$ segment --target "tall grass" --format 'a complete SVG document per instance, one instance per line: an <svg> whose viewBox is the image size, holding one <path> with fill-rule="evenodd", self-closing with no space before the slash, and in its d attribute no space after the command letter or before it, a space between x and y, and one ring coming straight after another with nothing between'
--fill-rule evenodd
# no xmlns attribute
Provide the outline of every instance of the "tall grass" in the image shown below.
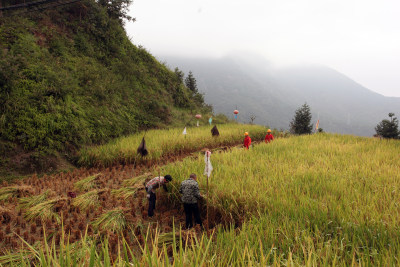
<svg viewBox="0 0 400 267"><path fill-rule="evenodd" d="M249 132L253 140L263 140L266 133L266 128L258 125L228 124L218 126L220 137L211 137L211 127L206 126L198 127L191 127L187 128L187 135L182 134L184 128L179 128L160 130L150 130L145 133L141 133L126 137L116 139L109 143L101 146L89 147L81 150L78 163L83 166L102 166L106 167L119 163L127 163L156 162L166 156L177 156L183 153L193 152L206 147L210 148L214 147L232 145L239 143L243 140L243 135L245 131ZM144 135L145 135L146 144L150 154L144 158L137 154L136 151Z"/></svg>
<svg viewBox="0 0 400 267"><path fill-rule="evenodd" d="M224 216L229 217L239 223L249 219L244 225L238 236L229 231L221 233L221 238L217 239L213 247L222 258L229 257L226 253L233 242L244 243L238 247L251 249L255 255L260 256L260 245L264 248L273 248L277 257L285 257L290 253L292 261L306 265L309 258L319 264L332 263L351 264L353 260L371 264L392 262L397 262L396 258L400 252L400 178L398 154L400 150L400 142L348 136L319 134L311 136L292 137L276 140L270 144L261 144L249 150L235 149L230 153L216 154L211 157L214 168L210 181L210 191L207 197L208 205L220 208ZM198 159L187 159L182 162L166 166L163 171L177 178L174 182L178 189L179 182L194 172L198 174L201 187L205 188L206 178L201 175L204 170L204 159L201 155ZM261 245L257 239L258 235L261 239ZM174 191L175 198L180 196Z"/></svg>
<svg viewBox="0 0 400 267"><path fill-rule="evenodd" d="M131 245L122 236L116 241L109 241L107 237L89 237L86 233L81 240L75 243L70 243L68 237L63 234L60 241L60 246L55 245L54 239L49 242L45 241L39 248L26 243L24 248L18 253L10 253L0 257L0 265L16 266L136 266L275 266L396 266L400 263L398 250L390 250L380 253L374 251L369 254L360 253L360 248L343 240L339 243L320 240L315 240L304 231L297 233L294 237L286 234L284 227L275 231L269 228L272 220L265 218L251 220L243 224L241 230L237 231L233 227L227 230L219 226L213 231L208 233L204 232L199 234L192 231L174 230L167 234L160 234L158 230L153 234L148 230L142 243L137 238L135 244ZM292 247L283 248L280 242L272 243L276 236L282 236L282 239L293 239L294 243L300 243L299 248ZM349 258L342 257L343 253L349 253ZM117 249L113 248L112 242L117 242Z"/></svg>
<svg viewBox="0 0 400 267"><path fill-rule="evenodd" d="M273 248L269 249L267 254L256 257L250 247L240 247L241 244L232 243L229 252L230 257L224 260L213 251L213 243L221 237L222 229L208 233L199 234L193 231L174 230L167 234L162 234L155 228L155 234L151 234L148 227L143 243L136 239L135 245L130 245L123 236L118 241L117 248L114 252L112 242L116 242L98 236L93 238L85 234L81 240L75 243L70 243L68 236L61 235L60 246L55 245L54 237L50 242L45 241L40 247L32 246L25 242L25 246L19 253L10 253L0 257L0 265L15 266L96 266L191 266L195 267L202 266L224 266L231 265L264 266L270 262L276 265L286 261L288 257L280 256L279 258L271 256Z"/></svg>

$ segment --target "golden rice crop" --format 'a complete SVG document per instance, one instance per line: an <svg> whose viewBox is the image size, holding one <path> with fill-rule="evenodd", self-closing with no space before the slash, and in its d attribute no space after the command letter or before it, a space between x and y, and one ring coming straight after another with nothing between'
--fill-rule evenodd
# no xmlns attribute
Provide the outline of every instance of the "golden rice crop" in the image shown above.
<svg viewBox="0 0 400 267"><path fill-rule="evenodd" d="M325 261L332 263L334 258L326 256L328 252L350 265L354 254L368 262L372 259L378 260L384 255L394 257L400 250L400 244L398 240L400 220L400 177L398 155L400 142L395 140L376 140L369 138L323 134L277 139L269 144L260 144L249 150L233 149L231 153L219 153L212 155L211 159L214 169L209 181L210 189L207 199L209 205L216 207L240 224L246 218L252 221L251 227L242 230L242 238L232 237L235 241L227 241L224 237L217 254L223 256L233 242L242 242L238 249L259 243L258 236L264 248L270 248L279 244L273 252L279 255L291 253L292 260L306 265L308 254L304 256L303 248L313 250L311 258L320 264ZM188 177L191 172L197 173L200 186L205 190L206 184L206 177L202 175L204 168L204 155L194 159L189 159L166 166L162 171L176 178L173 182L178 189L179 182ZM249 239L250 233L262 232ZM340 249L340 244L346 244L345 249ZM314 240L311 245L307 240Z"/></svg>
<svg viewBox="0 0 400 267"><path fill-rule="evenodd" d="M206 199L221 220L228 218L234 223L230 226L216 227L213 235L204 232L193 239L193 245L185 247L182 235L174 232L162 233L156 231L156 235L138 236L139 252L123 241L122 251L112 263L108 256L106 240L99 252L94 245L81 244L86 249L84 253L68 256L77 258L81 264L87 265L94 260L98 265L169 266L288 266L341 266L358 265L381 266L398 266L400 251L400 204L400 180L398 154L400 142L396 140L377 140L369 138L324 134L279 138L269 144L254 145L250 150L235 148L228 153L213 153L211 159L214 169L209 180L209 190ZM170 197L180 204L179 184L192 172L196 173L202 192L206 191L207 180L204 174L204 154L196 158L190 158L163 167L161 172L170 174L175 179L168 185L173 189ZM99 216L94 225L101 230L112 229L118 233L128 225L121 207ZM137 176L126 181L123 186L133 186L143 184ZM59 254L51 253L48 262L59 260ZM70 253L64 250L62 256Z"/></svg>
<svg viewBox="0 0 400 267"><path fill-rule="evenodd" d="M192 152L205 148L233 145L239 143L243 140L243 132L248 131L254 141L258 141L263 140L267 128L257 125L227 124L225 125L217 125L221 136L217 137L211 137L211 127L207 126L195 127L188 127L186 136L182 134L183 128L179 128L160 130L150 130L145 133L140 133L130 136L116 139L105 145L94 147L89 147L81 150L78 163L84 166L110 166L117 163L127 164L128 163L153 162L158 160L164 156L177 156L183 153ZM136 150L141 142L143 136L145 136L146 144L149 151L149 155L143 158L142 156L137 154Z"/></svg>

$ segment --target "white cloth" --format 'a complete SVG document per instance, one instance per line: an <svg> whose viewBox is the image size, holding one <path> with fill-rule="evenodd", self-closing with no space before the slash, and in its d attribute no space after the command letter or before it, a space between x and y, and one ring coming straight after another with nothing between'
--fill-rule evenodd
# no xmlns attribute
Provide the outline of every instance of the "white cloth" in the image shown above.
<svg viewBox="0 0 400 267"><path fill-rule="evenodd" d="M182 133L184 135L186 135L187 134L186 127L185 127Z"/></svg>
<svg viewBox="0 0 400 267"><path fill-rule="evenodd" d="M211 173L213 169L210 158L211 157L211 153L210 151L206 151L205 154L205 166L204 175L207 175L207 177L210 177Z"/></svg>

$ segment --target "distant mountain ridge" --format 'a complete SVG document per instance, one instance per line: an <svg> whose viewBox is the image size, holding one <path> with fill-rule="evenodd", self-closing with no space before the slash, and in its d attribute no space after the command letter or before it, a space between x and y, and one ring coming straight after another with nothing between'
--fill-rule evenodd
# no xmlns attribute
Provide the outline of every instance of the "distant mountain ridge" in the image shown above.
<svg viewBox="0 0 400 267"><path fill-rule="evenodd" d="M231 56L218 59L181 58L170 56L159 57L172 68L177 67L187 73L190 69L196 78L200 92L205 93L206 102L213 105L216 112L220 112L232 117L233 110L237 107L240 112L238 121L249 122L251 114L255 116L255 123L267 125L274 128L287 129L296 109L306 102L310 105L313 117L313 123L320 119L320 127L329 132L367 136L375 134L374 127L392 111L400 117L400 98L394 97L385 97L366 88L333 69L324 66L312 65L299 66L282 69L273 69L268 61L248 59Z"/></svg>

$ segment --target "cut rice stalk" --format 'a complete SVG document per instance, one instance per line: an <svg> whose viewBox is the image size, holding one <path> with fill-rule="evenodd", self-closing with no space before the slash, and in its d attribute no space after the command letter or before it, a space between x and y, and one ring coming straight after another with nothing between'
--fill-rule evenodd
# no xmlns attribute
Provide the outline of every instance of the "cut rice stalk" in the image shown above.
<svg viewBox="0 0 400 267"><path fill-rule="evenodd" d="M59 198L52 199L38 204L27 209L25 214L25 218L30 221L36 219L36 218L40 218L43 220L48 220L55 219L57 223L61 223L60 217L57 213L53 211L56 204L62 201L67 201L68 199L69 198L65 198L57 197Z"/></svg>
<svg viewBox="0 0 400 267"><path fill-rule="evenodd" d="M85 211L90 208L97 207L99 206L99 194L108 190L109 189L104 189L98 190L100 189L95 189L79 196L73 199L71 205L79 208L84 211Z"/></svg>
<svg viewBox="0 0 400 267"><path fill-rule="evenodd" d="M139 176L124 180L122 183L124 186L139 187L143 186L143 184L146 180L147 178L151 176L151 173L146 173L144 174Z"/></svg>
<svg viewBox="0 0 400 267"><path fill-rule="evenodd" d="M89 176L75 183L74 186L77 190L82 191L90 190L91 189L95 188L96 184L95 185L95 180L100 174L101 173L97 173L97 174Z"/></svg>
<svg viewBox="0 0 400 267"><path fill-rule="evenodd" d="M30 194L29 195L33 194L34 189L30 186L20 185L22 186L13 186L5 187L0 189L0 201L5 200L6 200L12 197L16 197L18 198L26 194Z"/></svg>
<svg viewBox="0 0 400 267"><path fill-rule="evenodd" d="M19 205L21 209L25 209L24 210L37 205L44 202L48 197L50 193L54 193L50 190L47 190L42 194L34 196L21 198L19 201Z"/></svg>
<svg viewBox="0 0 400 267"><path fill-rule="evenodd" d="M134 197L139 188L136 187L124 187L119 189L113 190L112 190L111 194L115 195L117 197L121 197L125 199L125 200L131 197Z"/></svg>
<svg viewBox="0 0 400 267"><path fill-rule="evenodd" d="M158 235L157 243L159 247L163 247L161 246L166 245L167 247L173 244L174 239L177 240L179 240L180 237L178 233L170 232L166 233L162 233Z"/></svg>
<svg viewBox="0 0 400 267"><path fill-rule="evenodd" d="M96 229L101 230L109 230L113 232L120 232L125 229L126 225L126 219L122 208L120 207L106 212L99 216L92 224Z"/></svg>

